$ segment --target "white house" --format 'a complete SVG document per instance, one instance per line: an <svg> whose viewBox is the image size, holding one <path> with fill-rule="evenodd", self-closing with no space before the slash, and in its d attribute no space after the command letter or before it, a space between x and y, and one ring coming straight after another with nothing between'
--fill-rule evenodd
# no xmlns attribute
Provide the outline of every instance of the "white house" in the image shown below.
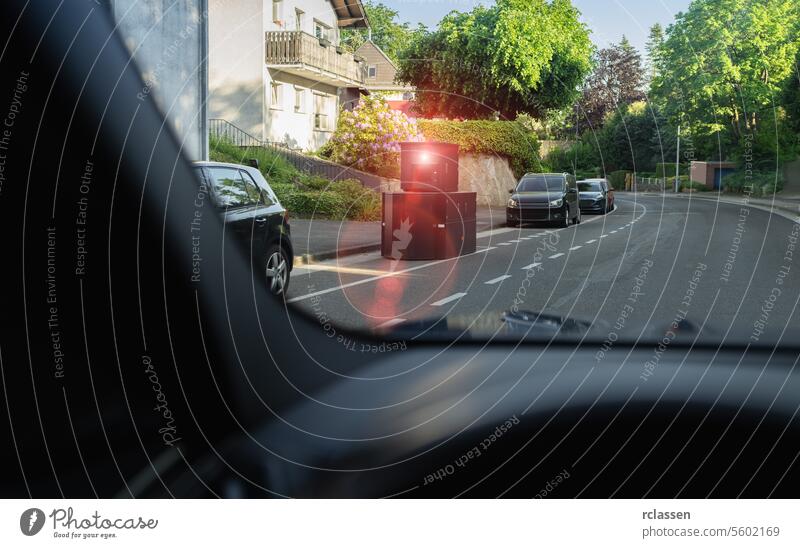
<svg viewBox="0 0 800 548"><path fill-rule="evenodd" d="M366 66L360 59L339 47L340 29L346 27L367 27L368 23L361 0L208 0L209 8L208 34L209 118L224 119L261 140L284 143L294 148L309 150L317 149L329 139L335 127L340 104L356 99L366 77Z"/></svg>

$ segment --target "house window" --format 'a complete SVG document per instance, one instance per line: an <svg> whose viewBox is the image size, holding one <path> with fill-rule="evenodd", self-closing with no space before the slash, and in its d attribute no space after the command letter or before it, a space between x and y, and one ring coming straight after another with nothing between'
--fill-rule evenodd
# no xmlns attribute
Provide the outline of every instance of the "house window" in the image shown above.
<svg viewBox="0 0 800 548"><path fill-rule="evenodd" d="M315 37L319 39L330 39L330 27L319 21L315 19L314 23L314 27Z"/></svg>
<svg viewBox="0 0 800 548"><path fill-rule="evenodd" d="M328 105L329 97L321 94L314 94L314 130L329 130L328 109Z"/></svg>
<svg viewBox="0 0 800 548"><path fill-rule="evenodd" d="M303 28L304 17L305 13L301 10L299 9L295 9L295 30L302 30Z"/></svg>
<svg viewBox="0 0 800 548"><path fill-rule="evenodd" d="M305 89L300 87L295 87L294 90L295 94L294 105L294 112L305 112Z"/></svg>
<svg viewBox="0 0 800 548"><path fill-rule="evenodd" d="M273 109L282 109L282 83L272 82L271 85L271 98L270 107Z"/></svg>
<svg viewBox="0 0 800 548"><path fill-rule="evenodd" d="M368 78L376 78L377 74L377 68L375 65L371 65L369 66L368 67Z"/></svg>
<svg viewBox="0 0 800 548"><path fill-rule="evenodd" d="M273 22L278 24L282 24L283 6L283 0L272 0L272 16Z"/></svg>

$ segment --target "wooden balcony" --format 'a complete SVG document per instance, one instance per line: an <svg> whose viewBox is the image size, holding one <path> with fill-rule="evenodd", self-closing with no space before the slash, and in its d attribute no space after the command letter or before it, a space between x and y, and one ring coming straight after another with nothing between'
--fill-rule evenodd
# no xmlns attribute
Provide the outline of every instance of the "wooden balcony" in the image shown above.
<svg viewBox="0 0 800 548"><path fill-rule="evenodd" d="M325 45L316 37L301 31L270 31L265 33L265 62L268 68L290 73L337 87L359 87L363 85L366 77L366 65L362 62L357 62L352 54L346 52L338 53L337 48L332 45Z"/></svg>

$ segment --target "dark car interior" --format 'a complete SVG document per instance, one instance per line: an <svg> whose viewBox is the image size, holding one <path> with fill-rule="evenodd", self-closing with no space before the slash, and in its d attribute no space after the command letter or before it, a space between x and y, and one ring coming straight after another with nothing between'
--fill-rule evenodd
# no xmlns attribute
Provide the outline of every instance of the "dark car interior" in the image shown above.
<svg viewBox="0 0 800 548"><path fill-rule="evenodd" d="M766 349L729 337L724 345L698 339L703 326L683 325L644 383L640 364L653 359L653 345L620 340L597 362L597 342L519 337L514 341L442 339L419 341L348 332L346 336L362 344L402 343L405 351L394 353L353 352L326 334L315 320L269 293L217 216L205 217L200 235L204 252L200 275L193 281L191 225L197 188L194 171L153 99L136 97L145 84L107 14L93 3L9 0L1 3L3 102L14 96L18 75L28 78L15 124L2 128L4 158L0 208L5 243L0 358L4 474L0 489L2 497L77 498L108 497L533 497L562 470L571 476L551 497L795 497L800 479L800 450L796 326L785 325L779 347ZM79 183L89 171L86 257L77 257L75 234L83 196Z"/></svg>

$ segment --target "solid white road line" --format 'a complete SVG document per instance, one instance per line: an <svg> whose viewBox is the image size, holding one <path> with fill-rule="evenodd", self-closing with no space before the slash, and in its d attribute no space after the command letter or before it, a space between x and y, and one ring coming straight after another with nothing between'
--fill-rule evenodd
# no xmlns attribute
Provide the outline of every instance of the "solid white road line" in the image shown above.
<svg viewBox="0 0 800 548"><path fill-rule="evenodd" d="M396 276L406 273L430 267L452 261L457 260L476 255L480 253L488 251L488 249L478 249L472 254L429 262L402 270L388 271L384 274L377 276L369 277L333 287L328 288L289 299L284 302L290 303L297 302L317 296L372 282L389 277Z"/></svg>
<svg viewBox="0 0 800 548"><path fill-rule="evenodd" d="M430 304L433 306L442 306L448 303L459 299L468 294L467 293L459 292L435 302Z"/></svg>
<svg viewBox="0 0 800 548"><path fill-rule="evenodd" d="M404 322L407 321L405 318L395 318L393 319L383 323L376 326L375 329L382 329L390 327Z"/></svg>
<svg viewBox="0 0 800 548"><path fill-rule="evenodd" d="M560 257L564 255L564 253L558 253L553 255L547 258L551 259L555 259Z"/></svg>
<svg viewBox="0 0 800 548"><path fill-rule="evenodd" d="M484 282L484 284L489 285L493 285L498 283L504 280L513 277L510 275L503 275L488 281Z"/></svg>
<svg viewBox="0 0 800 548"><path fill-rule="evenodd" d="M535 268L541 265L543 263L536 262L523 267L522 266L522 270L527 270Z"/></svg>

